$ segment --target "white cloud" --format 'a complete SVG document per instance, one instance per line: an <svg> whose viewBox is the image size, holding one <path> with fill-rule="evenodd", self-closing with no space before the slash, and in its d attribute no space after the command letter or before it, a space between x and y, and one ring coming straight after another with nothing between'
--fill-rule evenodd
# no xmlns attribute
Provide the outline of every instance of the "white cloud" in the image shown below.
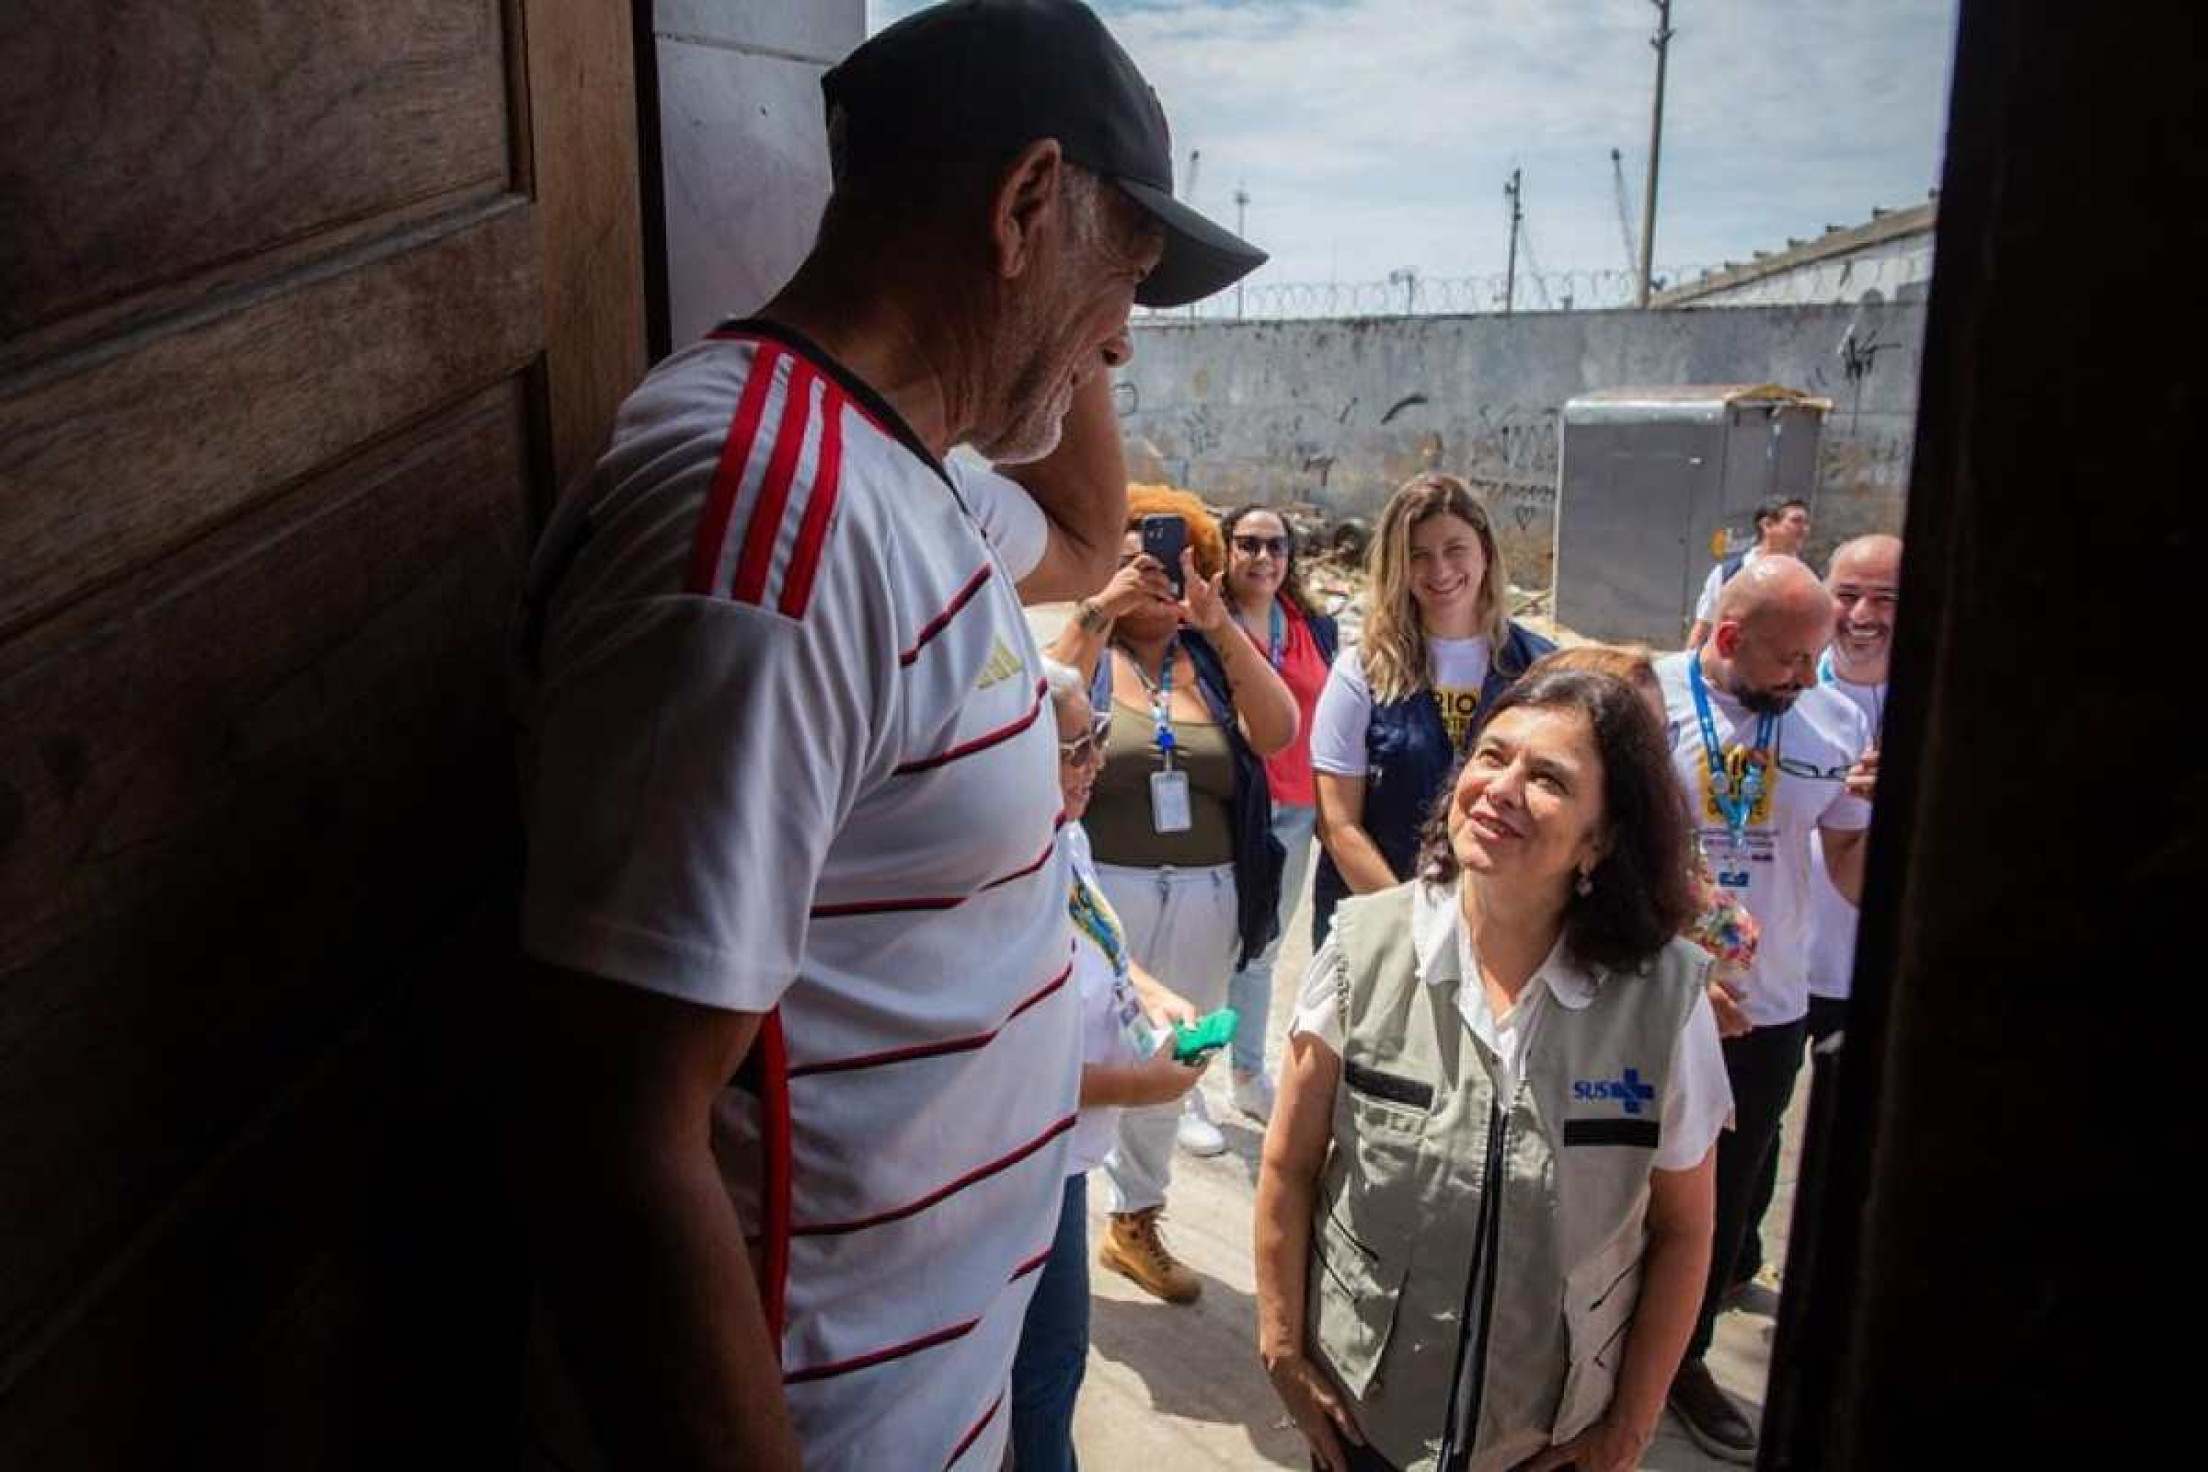
<svg viewBox="0 0 2208 1472"><path fill-rule="evenodd" d="M1403 265L1433 277L1501 272L1508 243L1502 185L1514 164L1524 169L1527 221L1544 270L1619 270L1627 264L1614 209L1610 148L1623 149L1637 230L1647 139L1655 10L1648 0L1107 0L1097 7L1163 97L1174 127L1177 173L1192 146L1203 152L1196 204L1231 225L1236 185L1249 189L1248 234L1275 257L1256 280L1374 280ZM1675 0L1657 240L1658 264L1709 264L1867 218L1872 207L1915 203L1937 181L1956 0ZM870 0L873 28L920 7L914 0Z"/></svg>

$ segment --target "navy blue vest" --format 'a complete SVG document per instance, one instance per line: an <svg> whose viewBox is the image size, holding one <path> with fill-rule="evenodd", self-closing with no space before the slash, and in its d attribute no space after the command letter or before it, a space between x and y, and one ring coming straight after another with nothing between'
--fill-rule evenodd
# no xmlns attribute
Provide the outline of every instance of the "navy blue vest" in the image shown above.
<svg viewBox="0 0 2208 1472"><path fill-rule="evenodd" d="M1427 688L1399 701L1373 703L1366 733L1367 776L1362 825L1398 879L1410 879L1423 825L1456 768L1462 753L1451 745L1436 696ZM1555 645L1511 621L1502 650L1492 659L1480 693L1476 726L1500 695L1536 659ZM1313 936L1314 949L1325 940L1336 904L1352 893L1330 856L1322 850L1315 877Z"/></svg>

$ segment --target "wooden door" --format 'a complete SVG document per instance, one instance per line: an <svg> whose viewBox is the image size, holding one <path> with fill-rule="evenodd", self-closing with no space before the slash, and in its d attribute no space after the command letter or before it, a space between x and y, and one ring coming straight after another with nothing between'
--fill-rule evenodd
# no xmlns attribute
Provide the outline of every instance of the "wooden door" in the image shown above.
<svg viewBox="0 0 2208 1472"><path fill-rule="evenodd" d="M644 361L629 8L576 0L62 0L6 7L0 26L0 1155L0 1467L392 1465L465 1449L494 1456L512 1435L523 1285L495 1145L497 993L516 849L502 652L526 546L559 486L578 475Z"/></svg>

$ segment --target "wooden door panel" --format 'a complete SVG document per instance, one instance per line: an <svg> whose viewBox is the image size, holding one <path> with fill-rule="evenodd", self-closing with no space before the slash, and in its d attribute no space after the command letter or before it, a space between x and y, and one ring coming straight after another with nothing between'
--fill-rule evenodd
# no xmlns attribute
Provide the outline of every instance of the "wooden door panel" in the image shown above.
<svg viewBox="0 0 2208 1472"><path fill-rule="evenodd" d="M0 137L8 138L7 230L0 231L0 338L6 338L314 236L426 201L499 193L512 181L508 86L499 0L197 0L106 0L102 3L11 4L0 30Z"/></svg>
<svg viewBox="0 0 2208 1472"><path fill-rule="evenodd" d="M245 305L230 304L155 335L130 339L23 372L0 388L0 544L11 548L12 574L0 588L0 634L193 538L262 497L369 441L518 370L542 348L539 228L522 197L508 196L299 273Z"/></svg>
<svg viewBox="0 0 2208 1472"><path fill-rule="evenodd" d="M512 379L314 480L206 541L15 642L0 680L0 785L18 814L0 855L0 1119L40 1122L0 1137L0 1326L28 1324L58 1305L154 1206L393 979L359 963L416 937L442 906L483 887L478 857L498 850L513 804L502 779L507 732L499 702L506 628L525 539L526 407Z"/></svg>
<svg viewBox="0 0 2208 1472"><path fill-rule="evenodd" d="M526 1315L526 1281L495 1180L499 1141L483 1128L501 1079L483 1058L451 1060L408 1017L403 999L359 1026L301 1082L269 1097L247 1128L117 1260L100 1287L36 1353L19 1354L0 1399L0 1466L15 1472L82 1472L91 1468L309 1469L512 1466L519 1461L504 1408L518 1401L519 1355L511 1327ZM400 996L479 996L510 955L511 927L494 912L474 916Z"/></svg>
<svg viewBox="0 0 2208 1472"><path fill-rule="evenodd" d="M489 1010L510 951L517 858L504 651L529 539L559 477L578 475L645 362L629 12L594 0L70 0L6 7L0 26L0 513L0 1100L0 1466L387 1466L487 1437L467 1466L518 1459L518 1260L491 1133L497 1062Z"/></svg>

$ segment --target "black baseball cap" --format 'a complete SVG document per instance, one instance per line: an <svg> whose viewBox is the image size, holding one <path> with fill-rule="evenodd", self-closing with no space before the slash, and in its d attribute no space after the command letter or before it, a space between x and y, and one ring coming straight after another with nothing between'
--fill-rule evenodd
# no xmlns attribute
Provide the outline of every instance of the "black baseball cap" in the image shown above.
<svg viewBox="0 0 2208 1472"><path fill-rule="evenodd" d="M1165 246L1161 261L1135 292L1138 303L1159 308L1187 304L1228 286L1265 262L1267 255L1173 197L1170 134L1157 95L1095 14L1077 0L948 0L892 25L862 44L822 79L829 112L844 108L846 133L854 139L896 137L910 144L1017 149L1045 136L1058 140L1066 158L1113 182L1164 227Z"/></svg>

